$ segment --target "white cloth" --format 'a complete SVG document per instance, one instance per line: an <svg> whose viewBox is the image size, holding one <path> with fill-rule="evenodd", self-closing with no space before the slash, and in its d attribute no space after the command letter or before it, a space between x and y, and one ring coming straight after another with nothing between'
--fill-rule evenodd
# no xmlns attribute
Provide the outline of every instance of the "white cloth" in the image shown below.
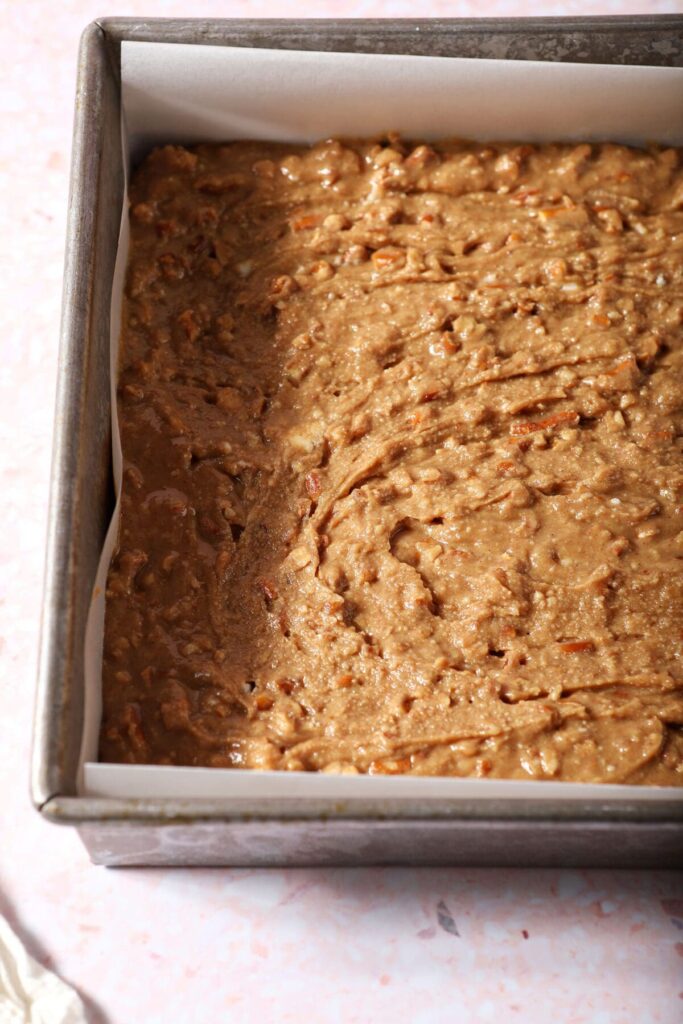
<svg viewBox="0 0 683 1024"><path fill-rule="evenodd" d="M0 917L0 1024L87 1024L83 1004L77 993L65 983L34 960L27 952L4 918Z"/></svg>

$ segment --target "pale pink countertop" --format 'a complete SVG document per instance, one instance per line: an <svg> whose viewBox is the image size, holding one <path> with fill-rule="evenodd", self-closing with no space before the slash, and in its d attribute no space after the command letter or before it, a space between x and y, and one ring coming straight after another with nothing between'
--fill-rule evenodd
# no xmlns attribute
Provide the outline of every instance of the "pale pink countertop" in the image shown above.
<svg viewBox="0 0 683 1024"><path fill-rule="evenodd" d="M501 1L493 4L362 0L308 4L276 0L226 3L129 0L125 5L79 0L0 0L3 128L0 138L3 205L0 210L2 309L0 376L0 488L3 516L0 532L0 761L0 906L35 956L77 987L88 1003L92 1024L195 1024L309 1021L324 1024L406 1021L414 1024L524 1021L531 1024L678 1024L683 1020L683 881L680 875L653 872L369 869L363 870L108 870L91 866L75 832L43 823L28 801L28 766L49 468L76 48L82 27L101 14L251 16L382 16L663 13L683 11L678 2L527 4ZM436 907L443 900L457 924L458 936L440 927Z"/></svg>

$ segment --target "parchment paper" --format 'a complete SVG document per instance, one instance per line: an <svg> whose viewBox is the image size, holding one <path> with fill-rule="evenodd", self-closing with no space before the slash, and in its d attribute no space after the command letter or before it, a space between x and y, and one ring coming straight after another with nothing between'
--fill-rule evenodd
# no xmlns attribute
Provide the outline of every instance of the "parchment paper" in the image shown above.
<svg viewBox="0 0 683 1024"><path fill-rule="evenodd" d="M174 142L224 141L240 137L304 143L333 135L372 135L392 130L417 138L461 137L529 141L609 140L637 144L651 141L683 145L683 69L288 51L126 42L122 43L122 153L127 170L155 144ZM683 790L552 782L395 777L344 777L323 774L96 764L101 705L101 669L105 580L119 525L117 504L98 569L86 634L85 717L79 790L86 795L131 798L302 798L443 799L448 797L526 799L683 799ZM113 286L111 325L112 382L115 378L123 285L128 246L127 206L125 202ZM117 495L121 478L121 458L115 398L112 389L113 463Z"/></svg>

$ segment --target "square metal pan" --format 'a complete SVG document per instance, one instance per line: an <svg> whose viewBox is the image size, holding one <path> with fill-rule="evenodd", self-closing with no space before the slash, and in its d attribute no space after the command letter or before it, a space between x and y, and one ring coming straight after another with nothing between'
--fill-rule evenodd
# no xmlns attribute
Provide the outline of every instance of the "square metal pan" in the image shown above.
<svg viewBox="0 0 683 1024"><path fill-rule="evenodd" d="M83 717L83 638L91 588L112 505L108 361L110 296L123 190L120 139L120 43L127 40L318 50L683 66L683 15L644 17L357 21L102 19L87 26L80 45L66 251L60 359L32 770L32 796L36 807L50 821L76 825L94 861L110 865L193 864L272 865L409 863L413 864L680 866L683 847L683 802L604 801L597 804L574 800L487 802L452 800L436 803L361 800L343 804L295 799L264 801L102 800L77 796L76 773Z"/></svg>

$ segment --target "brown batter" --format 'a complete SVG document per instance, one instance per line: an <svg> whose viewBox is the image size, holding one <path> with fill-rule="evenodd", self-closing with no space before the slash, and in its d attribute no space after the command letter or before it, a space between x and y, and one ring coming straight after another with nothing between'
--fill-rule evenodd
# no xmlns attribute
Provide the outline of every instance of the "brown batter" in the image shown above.
<svg viewBox="0 0 683 1024"><path fill-rule="evenodd" d="M683 164L680 151L603 145L411 145L393 137L380 143L327 141L309 148L252 143L155 150L132 182L132 243L125 304L119 395L124 464L120 540L108 580L101 757L108 761L343 772L435 774L683 785L681 434L683 358Z"/></svg>

